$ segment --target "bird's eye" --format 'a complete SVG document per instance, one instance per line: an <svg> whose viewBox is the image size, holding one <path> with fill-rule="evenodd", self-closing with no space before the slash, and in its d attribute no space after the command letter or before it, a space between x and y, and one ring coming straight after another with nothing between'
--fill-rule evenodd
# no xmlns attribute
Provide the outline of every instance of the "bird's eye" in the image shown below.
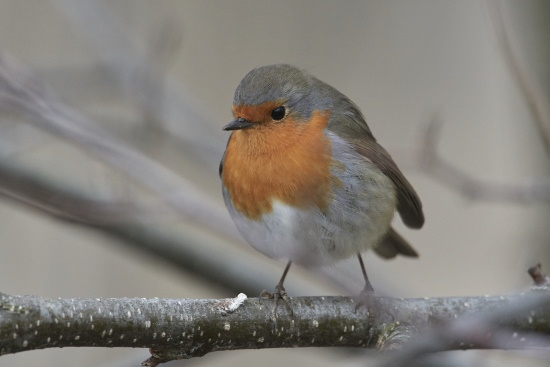
<svg viewBox="0 0 550 367"><path fill-rule="evenodd" d="M283 105L272 110L271 114L271 118L276 121L280 121L281 120L285 117L286 113L285 107Z"/></svg>

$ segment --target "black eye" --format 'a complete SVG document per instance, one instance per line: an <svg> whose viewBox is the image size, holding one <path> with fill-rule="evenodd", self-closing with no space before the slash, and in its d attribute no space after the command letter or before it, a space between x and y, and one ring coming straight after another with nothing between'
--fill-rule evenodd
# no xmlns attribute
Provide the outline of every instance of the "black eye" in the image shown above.
<svg viewBox="0 0 550 367"><path fill-rule="evenodd" d="M278 121L282 120L285 116L286 113L285 108L283 105L272 110L271 114L271 118L274 120Z"/></svg>

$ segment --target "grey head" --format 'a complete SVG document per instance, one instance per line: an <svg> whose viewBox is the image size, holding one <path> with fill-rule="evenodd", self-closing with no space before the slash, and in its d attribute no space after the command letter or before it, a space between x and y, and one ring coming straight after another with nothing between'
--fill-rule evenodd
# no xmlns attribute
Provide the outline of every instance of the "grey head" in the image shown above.
<svg viewBox="0 0 550 367"><path fill-rule="evenodd" d="M259 105L268 102L279 101L292 111L297 117L306 118L310 117L313 110L326 109L331 109L332 105L330 95L327 90L318 90L321 89L332 88L316 79L307 72L287 64L276 64L256 68L252 70L242 79L235 92L233 103L236 106L240 105L251 106Z"/></svg>
<svg viewBox="0 0 550 367"><path fill-rule="evenodd" d="M331 114L329 129L336 131L348 132L352 131L367 135L372 138L370 131L358 107L344 95L334 88L316 78L307 72L287 64L275 64L256 68L250 71L240 82L235 92L233 102L233 106L254 106L273 101L279 101L289 109L297 119L307 120L314 110L328 110Z"/></svg>

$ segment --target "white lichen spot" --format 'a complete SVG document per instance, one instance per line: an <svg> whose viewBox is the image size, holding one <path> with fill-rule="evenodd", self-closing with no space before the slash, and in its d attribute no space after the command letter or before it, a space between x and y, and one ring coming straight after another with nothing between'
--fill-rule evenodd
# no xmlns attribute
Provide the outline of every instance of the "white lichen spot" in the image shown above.
<svg viewBox="0 0 550 367"><path fill-rule="evenodd" d="M34 325L31 323L29 325L30 330L31 329L32 329Z"/></svg>
<svg viewBox="0 0 550 367"><path fill-rule="evenodd" d="M209 338L208 340L209 344L211 342L211 338Z"/></svg>
<svg viewBox="0 0 550 367"><path fill-rule="evenodd" d="M264 342L264 338L262 337L260 337L256 340L260 343L263 343Z"/></svg>
<svg viewBox="0 0 550 367"><path fill-rule="evenodd" d="M59 340L62 340L63 339L63 335L60 335L59 338Z"/></svg>
<svg viewBox="0 0 550 367"><path fill-rule="evenodd" d="M174 321L173 320L173 316L171 314L170 316L170 322Z"/></svg>
<svg viewBox="0 0 550 367"><path fill-rule="evenodd" d="M182 335L182 337L185 337L186 333L187 332L183 332Z"/></svg>
<svg viewBox="0 0 550 367"><path fill-rule="evenodd" d="M139 308L138 307L137 311L140 316L141 314L141 309Z"/></svg>
<svg viewBox="0 0 550 367"><path fill-rule="evenodd" d="M281 335L280 331L277 335L279 338Z"/></svg>
<svg viewBox="0 0 550 367"><path fill-rule="evenodd" d="M113 331L112 327L111 329L110 327L108 334L108 335L112 335Z"/></svg>
<svg viewBox="0 0 550 367"><path fill-rule="evenodd" d="M224 325L224 330L229 331L231 326L229 322L226 322Z"/></svg>
<svg viewBox="0 0 550 367"><path fill-rule="evenodd" d="M37 335L38 333L38 332L36 329L34 332L34 335Z"/></svg>
<svg viewBox="0 0 550 367"><path fill-rule="evenodd" d="M40 325L40 320L37 320L36 322L36 326L39 327Z"/></svg>
<svg viewBox="0 0 550 367"><path fill-rule="evenodd" d="M157 335L157 333L154 333L153 335L153 339L156 339Z"/></svg>
<svg viewBox="0 0 550 367"><path fill-rule="evenodd" d="M458 317L457 314L455 314L452 316L456 319Z"/></svg>
<svg viewBox="0 0 550 367"><path fill-rule="evenodd" d="M465 345L464 342L460 342L459 345L459 346L463 347Z"/></svg>
<svg viewBox="0 0 550 367"><path fill-rule="evenodd" d="M256 330L254 330L252 335L255 336L256 336Z"/></svg>
<svg viewBox="0 0 550 367"><path fill-rule="evenodd" d="M319 323L318 321L314 319L312 322L312 325L315 327L319 327Z"/></svg>
<svg viewBox="0 0 550 367"><path fill-rule="evenodd" d="M233 298L225 299L215 304L214 308L224 316L231 313L235 312L243 303L247 298L247 297L244 293L240 293L237 297Z"/></svg>
<svg viewBox="0 0 550 367"><path fill-rule="evenodd" d="M468 308L470 306L468 302L464 302L464 307Z"/></svg>
<svg viewBox="0 0 550 367"><path fill-rule="evenodd" d="M180 321L183 321L184 319L184 315L182 314L180 314Z"/></svg>
<svg viewBox="0 0 550 367"><path fill-rule="evenodd" d="M145 323L145 328L150 328L151 326L151 321L149 320L148 319Z"/></svg>
<svg viewBox="0 0 550 367"><path fill-rule="evenodd" d="M347 326L345 326L344 329L344 333L348 332L347 331Z"/></svg>
<svg viewBox="0 0 550 367"><path fill-rule="evenodd" d="M89 318L90 322L93 322L93 315L90 315Z"/></svg>
<svg viewBox="0 0 550 367"><path fill-rule="evenodd" d="M315 342L315 338L314 338L311 340L311 344L313 344Z"/></svg>
<svg viewBox="0 0 550 367"><path fill-rule="evenodd" d="M533 319L534 318L530 317L528 319L529 324L532 324L533 323Z"/></svg>
<svg viewBox="0 0 550 367"><path fill-rule="evenodd" d="M281 331L284 331L284 326L282 326L281 329Z"/></svg>
<svg viewBox="0 0 550 367"><path fill-rule="evenodd" d="M26 348L28 345L28 341L26 340L24 340L22 344L23 348Z"/></svg>
<svg viewBox="0 0 550 367"><path fill-rule="evenodd" d="M520 339L521 342L525 342L526 339L523 337L521 338Z"/></svg>
<svg viewBox="0 0 550 367"><path fill-rule="evenodd" d="M95 326L94 324L91 324L91 330L94 330Z"/></svg>
<svg viewBox="0 0 550 367"><path fill-rule="evenodd" d="M218 333L218 338L221 337L221 333Z"/></svg>
<svg viewBox="0 0 550 367"><path fill-rule="evenodd" d="M58 320L59 319L55 318L54 319L55 324L58 324Z"/></svg>
<svg viewBox="0 0 550 367"><path fill-rule="evenodd" d="M353 333L354 329L354 325L351 326L351 330Z"/></svg>
<svg viewBox="0 0 550 367"><path fill-rule="evenodd" d="M203 331L201 331L200 336L203 336Z"/></svg>
<svg viewBox="0 0 550 367"><path fill-rule="evenodd" d="M75 336L74 340L79 340L80 338L80 336L78 335L76 336Z"/></svg>
<svg viewBox="0 0 550 367"><path fill-rule="evenodd" d="M513 338L517 338L518 335L517 332L514 332L512 336Z"/></svg>
<svg viewBox="0 0 550 367"><path fill-rule="evenodd" d="M125 335L123 334L121 334L120 337L121 340L124 339Z"/></svg>
<svg viewBox="0 0 550 367"><path fill-rule="evenodd" d="M98 313L101 314L102 314L102 309L100 308L98 308Z"/></svg>
<svg viewBox="0 0 550 367"><path fill-rule="evenodd" d="M50 343L51 342L51 338L49 336L47 339L47 343Z"/></svg>
<svg viewBox="0 0 550 367"><path fill-rule="evenodd" d="M198 325L197 330L200 331L201 327L199 326Z"/></svg>
<svg viewBox="0 0 550 367"><path fill-rule="evenodd" d="M129 317L129 319L132 315L130 311L127 312L127 317Z"/></svg>
<svg viewBox="0 0 550 367"><path fill-rule="evenodd" d="M133 343L136 343L137 342L137 338L134 338L133 341Z"/></svg>
<svg viewBox="0 0 550 367"><path fill-rule="evenodd" d="M165 338L166 337L166 333L164 332L161 333L161 338Z"/></svg>
<svg viewBox="0 0 550 367"><path fill-rule="evenodd" d="M113 315L112 311L109 311L109 316L112 317L113 317Z"/></svg>
<svg viewBox="0 0 550 367"><path fill-rule="evenodd" d="M62 317L63 319L66 317L65 313L62 313L61 315L61 319Z"/></svg>
<svg viewBox="0 0 550 367"><path fill-rule="evenodd" d="M13 339L17 339L18 336L17 333L13 333Z"/></svg>
<svg viewBox="0 0 550 367"><path fill-rule="evenodd" d="M106 329L105 331L104 329L101 335L102 338L105 337L106 333Z"/></svg>
<svg viewBox="0 0 550 367"><path fill-rule="evenodd" d="M67 322L66 326L69 327L71 326L71 323L69 322Z"/></svg>

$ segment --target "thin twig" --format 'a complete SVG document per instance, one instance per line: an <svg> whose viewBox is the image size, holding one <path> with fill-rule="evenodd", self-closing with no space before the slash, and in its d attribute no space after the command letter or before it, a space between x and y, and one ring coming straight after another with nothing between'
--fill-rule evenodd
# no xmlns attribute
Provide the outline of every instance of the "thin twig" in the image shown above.
<svg viewBox="0 0 550 367"><path fill-rule="evenodd" d="M106 163L157 194L171 207L177 210L184 218L199 224L213 232L235 240L239 238L224 210L190 183L158 163L128 146L103 130L99 124L62 103L48 90L6 57L2 56L0 60L0 107L23 115L36 126L87 150Z"/></svg>
<svg viewBox="0 0 550 367"><path fill-rule="evenodd" d="M422 140L419 144L420 150L417 164L420 169L428 175L438 181L455 190L468 199L481 201L508 202L520 204L538 204L550 202L550 179L524 184L511 184L483 181L472 176L452 164L439 155L437 151L437 146L442 125L440 121L434 119L428 126Z"/></svg>
<svg viewBox="0 0 550 367"><path fill-rule="evenodd" d="M547 102L549 100L542 89L528 72L513 46L503 18L501 6L502 1L490 0L486 1L492 23L502 55L527 104L545 145L547 153L550 154L550 114L548 110L549 106Z"/></svg>

